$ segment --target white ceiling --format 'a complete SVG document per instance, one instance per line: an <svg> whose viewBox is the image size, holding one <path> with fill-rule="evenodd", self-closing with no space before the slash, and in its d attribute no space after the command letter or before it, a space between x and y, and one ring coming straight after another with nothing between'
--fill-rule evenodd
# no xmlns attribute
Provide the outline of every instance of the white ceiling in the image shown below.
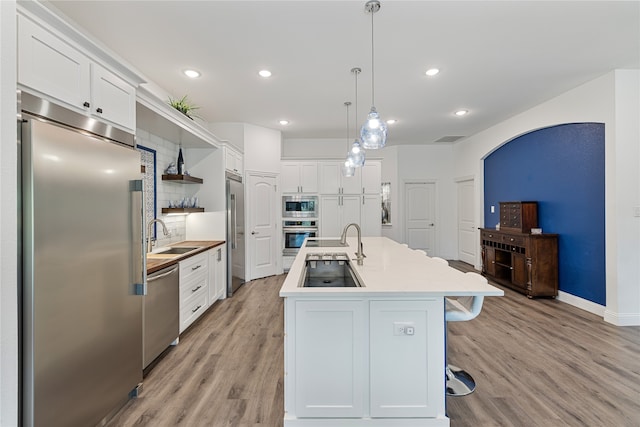
<svg viewBox="0 0 640 427"><path fill-rule="evenodd" d="M49 2L157 84L177 98L186 95L201 108L196 113L206 122L244 122L282 130L284 138L347 138L345 101L355 101L355 83L351 68L358 66L363 70L358 80L358 128L371 106L371 15L364 11L364 1L57 1ZM616 68L640 68L640 1L415 1L381 0L381 10L374 15L375 43L375 104L383 119L395 118L400 121L389 128L389 145L431 143L445 136L469 136ZM202 71L201 77L191 81L180 72L187 67ZM266 67L274 73L268 80L257 77L257 71ZM442 69L439 75L430 79L423 73L432 66ZM455 117L452 112L463 107L471 112L465 117ZM353 139L356 126L352 104L350 134ZM283 118L290 120L288 127L277 124Z"/></svg>

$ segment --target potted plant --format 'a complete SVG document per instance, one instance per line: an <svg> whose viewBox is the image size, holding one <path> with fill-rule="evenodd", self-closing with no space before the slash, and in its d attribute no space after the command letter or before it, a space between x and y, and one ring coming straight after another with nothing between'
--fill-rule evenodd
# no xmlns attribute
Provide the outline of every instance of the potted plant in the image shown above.
<svg viewBox="0 0 640 427"><path fill-rule="evenodd" d="M198 117L195 114L194 116L192 112L200 108L187 100L187 94L180 99L173 99L169 96L169 104L174 108L182 113L189 118L193 120L194 117Z"/></svg>

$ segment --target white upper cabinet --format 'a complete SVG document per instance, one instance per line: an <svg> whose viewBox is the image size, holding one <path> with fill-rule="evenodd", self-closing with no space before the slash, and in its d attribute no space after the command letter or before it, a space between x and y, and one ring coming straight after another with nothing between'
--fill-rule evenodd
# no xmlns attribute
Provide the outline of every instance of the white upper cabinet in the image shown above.
<svg viewBox="0 0 640 427"><path fill-rule="evenodd" d="M317 162L313 162L283 161L281 164L281 187L283 193L318 193L318 166Z"/></svg>
<svg viewBox="0 0 640 427"><path fill-rule="evenodd" d="M225 166L226 170L233 173L237 175L243 175L243 159L242 154L232 149L227 146L224 147L225 153Z"/></svg>
<svg viewBox="0 0 640 427"><path fill-rule="evenodd" d="M343 162L340 161L336 162L319 162L320 176L320 184L319 189L321 194L361 194L361 189L360 168L356 168L356 174L352 177L344 177L342 174L342 168Z"/></svg>
<svg viewBox="0 0 640 427"><path fill-rule="evenodd" d="M24 88L35 91L41 96L49 98L71 109L93 116L134 133L136 126L135 87L91 59L86 55L50 31L28 18L18 14L18 68L17 73L18 83Z"/></svg>
<svg viewBox="0 0 640 427"><path fill-rule="evenodd" d="M97 64L93 63L91 66L91 104L92 113L97 115L110 122L120 125L129 129L135 129L136 125L136 89L111 72Z"/></svg>

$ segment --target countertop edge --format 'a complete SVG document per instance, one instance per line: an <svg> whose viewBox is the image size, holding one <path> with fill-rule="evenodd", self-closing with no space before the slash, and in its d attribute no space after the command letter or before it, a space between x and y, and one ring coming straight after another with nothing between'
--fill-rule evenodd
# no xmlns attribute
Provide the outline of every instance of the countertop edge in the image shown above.
<svg viewBox="0 0 640 427"><path fill-rule="evenodd" d="M169 259L162 259L146 260L147 266L147 274L150 274L179 263L179 262L227 243L223 240L217 241L206 240L206 241L191 240L173 243L166 246L170 247L191 246L199 246L200 248L190 253L182 255Z"/></svg>

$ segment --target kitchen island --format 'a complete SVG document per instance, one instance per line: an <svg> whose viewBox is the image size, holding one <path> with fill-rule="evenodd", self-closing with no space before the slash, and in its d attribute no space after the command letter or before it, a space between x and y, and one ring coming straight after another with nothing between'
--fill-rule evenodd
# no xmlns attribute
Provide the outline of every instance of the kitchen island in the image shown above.
<svg viewBox="0 0 640 427"><path fill-rule="evenodd" d="M347 254L353 260L357 239L347 238L348 247L319 245L315 247L302 246L280 291L280 296L284 298L285 322L285 407L284 426L450 426L445 409L445 341L444 296L502 296L503 291L384 237L362 238L365 256L363 266L351 261L351 268L361 286L347 287L301 287L307 270L305 261L310 253L321 257L317 263L324 263L322 254Z"/></svg>

